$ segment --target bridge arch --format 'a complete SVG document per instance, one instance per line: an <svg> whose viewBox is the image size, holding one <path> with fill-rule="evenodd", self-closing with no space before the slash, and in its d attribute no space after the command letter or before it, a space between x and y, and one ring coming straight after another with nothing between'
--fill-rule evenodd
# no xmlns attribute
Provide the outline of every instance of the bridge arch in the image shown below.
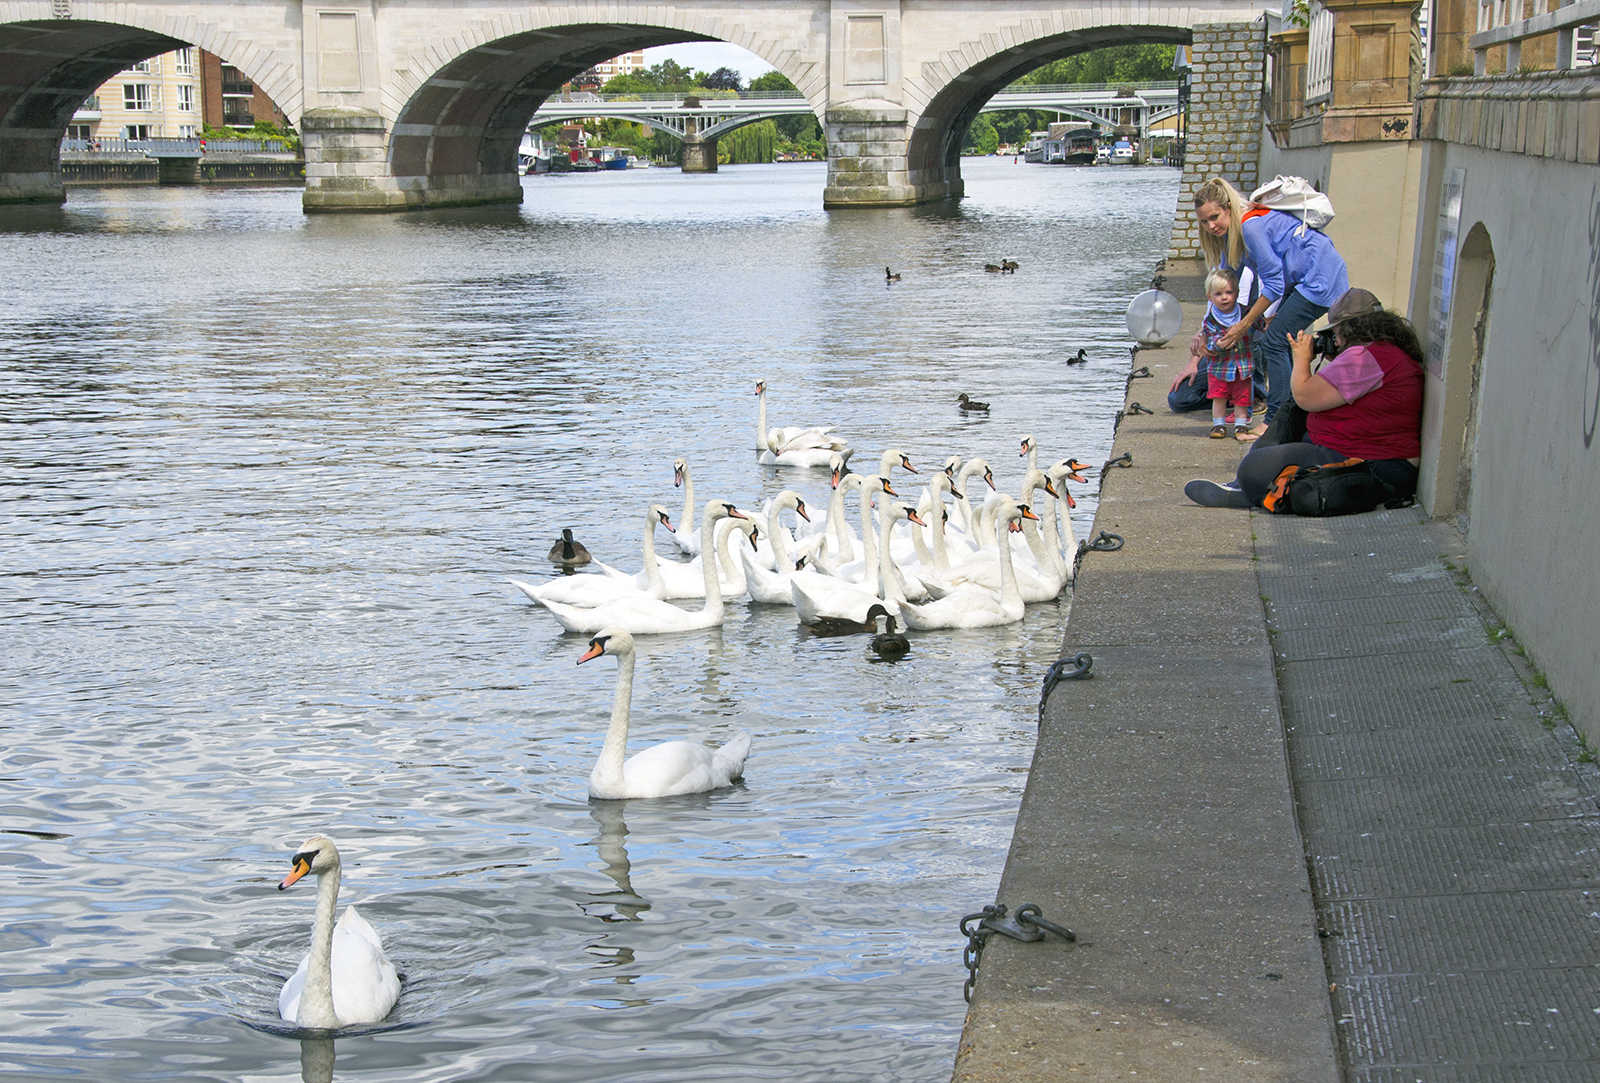
<svg viewBox="0 0 1600 1083"><path fill-rule="evenodd" d="M930 177L946 176L945 183L960 190L959 168L962 143L968 127L997 92L1046 62L1113 45L1144 44L1189 45L1193 30L1187 25L1126 24L1098 26L1051 33L1005 48L996 48L964 69L952 70L952 53L937 67L930 66L925 84L931 92L910 133L907 147L908 171Z"/></svg>
<svg viewBox="0 0 1600 1083"><path fill-rule="evenodd" d="M464 29L449 52L437 47L412 58L409 70L391 86L384 112L392 112L393 130L386 158L403 197L440 193L458 203L449 193L487 186L504 190L500 198L521 199L515 161L521 137L538 106L573 77L600 61L637 49L689 41L724 41L746 48L789 78L819 113L829 93L824 63L793 48L793 39L771 31L754 31L691 7L639 5L640 21L594 22L592 5L553 4L523 11L514 19L481 20ZM803 31L803 20L796 17L791 31ZM745 121L722 127L716 135L743 125Z"/></svg>
<svg viewBox="0 0 1600 1083"><path fill-rule="evenodd" d="M268 19L259 28L248 25L260 13L242 9L242 21L225 26L176 13L170 5L128 3L102 6L116 21L58 18L52 2L8 2L0 2L0 146L0 202L39 199L58 202L64 198L59 162L60 140L74 112L102 83L136 63L191 44L209 50L247 74L292 116L299 106L299 49L280 25L275 41Z"/></svg>

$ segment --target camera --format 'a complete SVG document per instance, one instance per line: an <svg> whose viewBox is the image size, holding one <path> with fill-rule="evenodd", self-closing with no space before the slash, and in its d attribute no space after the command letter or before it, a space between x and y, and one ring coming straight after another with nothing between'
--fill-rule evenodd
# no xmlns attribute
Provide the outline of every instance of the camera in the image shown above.
<svg viewBox="0 0 1600 1083"><path fill-rule="evenodd" d="M1316 334L1313 339L1313 355L1331 358L1337 355L1340 351L1336 341L1334 328L1326 328Z"/></svg>

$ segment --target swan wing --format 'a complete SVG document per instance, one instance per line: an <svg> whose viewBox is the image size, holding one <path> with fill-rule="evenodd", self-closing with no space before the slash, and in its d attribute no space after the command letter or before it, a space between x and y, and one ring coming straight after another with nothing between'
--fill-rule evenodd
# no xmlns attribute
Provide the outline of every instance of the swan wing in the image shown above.
<svg viewBox="0 0 1600 1083"><path fill-rule="evenodd" d="M721 615L681 609L667 601L646 597L615 600L596 607L576 607L554 602L542 603L567 631L592 634L607 626L618 626L633 634L649 634L702 629L721 623Z"/></svg>
<svg viewBox="0 0 1600 1083"><path fill-rule="evenodd" d="M331 961L333 1000L336 1014L342 1026L379 1022L390 1013L400 994L400 985L396 969L384 953L379 935L373 927L361 917L354 906L348 906L334 930Z"/></svg>
<svg viewBox="0 0 1600 1083"><path fill-rule="evenodd" d="M594 606L620 598L652 596L647 586L641 587L631 578L611 578L605 575L581 574L557 578L537 586L539 601L552 601L581 606Z"/></svg>
<svg viewBox="0 0 1600 1083"><path fill-rule="evenodd" d="M722 748L714 750L702 744L685 741L670 741L651 746L630 757L623 763L621 784L617 787L606 786L592 772L589 784L589 795L604 799L642 799L705 792L726 786L741 776L750 743L749 733L741 733Z"/></svg>
<svg viewBox="0 0 1600 1083"><path fill-rule="evenodd" d="M297 1023L299 1002L308 972L309 953L301 959L297 969L284 984L279 999L280 1016L285 1022Z"/></svg>
<svg viewBox="0 0 1600 1083"><path fill-rule="evenodd" d="M774 456L770 452L763 455L760 461L766 465L775 465L802 468L817 468L826 469L830 467L832 457L837 451L818 447L816 448L804 448L782 452Z"/></svg>

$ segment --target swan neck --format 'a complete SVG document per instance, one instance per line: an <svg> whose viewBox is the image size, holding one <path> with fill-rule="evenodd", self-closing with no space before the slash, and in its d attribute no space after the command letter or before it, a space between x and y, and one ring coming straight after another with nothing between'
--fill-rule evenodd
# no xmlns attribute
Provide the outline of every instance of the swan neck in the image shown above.
<svg viewBox="0 0 1600 1083"><path fill-rule="evenodd" d="M715 530L716 519L713 515L713 509L709 508L702 518L701 534L702 550L701 560L705 591L705 604L702 612L712 619L714 623L720 621L724 608L721 585L716 566L719 558L716 545Z"/></svg>
<svg viewBox="0 0 1600 1083"><path fill-rule="evenodd" d="M1021 606L1023 602L1015 577L1009 540L1007 535L1010 519L1002 514L995 514L995 528L999 553L1001 582L1001 595L1003 603L1009 606Z"/></svg>
<svg viewBox="0 0 1600 1083"><path fill-rule="evenodd" d="M840 484L834 489L830 498L828 516L825 528L832 531L838 548L834 558L841 565L855 559L854 548L850 535L850 530L846 520L845 501L845 491L846 481L842 478Z"/></svg>
<svg viewBox="0 0 1600 1083"><path fill-rule="evenodd" d="M665 594L664 585L658 565L654 541L655 522L647 516L643 534L642 547L643 568L651 593L658 598Z"/></svg>
<svg viewBox="0 0 1600 1083"><path fill-rule="evenodd" d="M932 489L932 498L930 507L931 517L928 525L934 568L940 572L948 571L949 565L945 536L943 484L935 484Z"/></svg>
<svg viewBox="0 0 1600 1083"><path fill-rule="evenodd" d="M592 774L592 782L611 792L615 792L623 783L623 771L629 727L635 659L634 653L630 650L618 656L618 671L611 718L604 745Z"/></svg>
<svg viewBox="0 0 1600 1083"><path fill-rule="evenodd" d="M896 520L886 512L882 516L881 536L878 548L878 574L877 595L884 600L900 604L906 601L897 576L891 549L891 535Z"/></svg>
<svg viewBox="0 0 1600 1083"><path fill-rule="evenodd" d="M780 573L793 570L789 564L787 546L781 521L781 510L775 504L768 515L768 538L773 554L775 570Z"/></svg>
<svg viewBox="0 0 1600 1083"><path fill-rule="evenodd" d="M756 424L756 446L758 450L768 450L767 427L767 415L765 394L764 390L757 395L758 413Z"/></svg>
<svg viewBox="0 0 1600 1083"><path fill-rule="evenodd" d="M340 1024L335 1011L332 992L331 953L340 881L340 866L336 866L319 876L313 933L305 983L302 989L296 1021L300 1027L319 1029L336 1029Z"/></svg>
<svg viewBox="0 0 1600 1083"><path fill-rule="evenodd" d="M683 529L693 522L696 511L692 476L686 464L683 470L683 484L685 492L683 511L677 524L679 529Z"/></svg>
<svg viewBox="0 0 1600 1083"><path fill-rule="evenodd" d="M873 492L864 486L861 491L861 528L864 566L863 585L878 594L878 585L872 581L879 571L879 554L872 516L872 504Z"/></svg>

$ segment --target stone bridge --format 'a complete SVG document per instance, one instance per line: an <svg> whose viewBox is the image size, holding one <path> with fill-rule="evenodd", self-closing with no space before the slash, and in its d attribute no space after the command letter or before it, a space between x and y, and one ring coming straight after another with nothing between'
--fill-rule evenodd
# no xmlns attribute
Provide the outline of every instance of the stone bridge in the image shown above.
<svg viewBox="0 0 1600 1083"><path fill-rule="evenodd" d="M825 206L905 206L962 195L959 154L965 129L994 93L1045 61L1117 43L1193 44L1195 63L1237 66L1247 27L1269 4L1261 0L1208 0L1188 4L1125 0L710 0L517 3L506 0L277 0L105 2L98 0L0 1L0 201L61 201L59 143L72 113L101 83L139 60L186 45L203 46L249 76L293 118L306 144L306 211L376 211L522 200L516 153L527 123L542 102L587 66L627 51L678 42L722 40L741 46L777 68L799 88L822 125L830 151ZM1237 84L1217 80L1196 86L1192 110L1234 110L1243 103Z"/></svg>

